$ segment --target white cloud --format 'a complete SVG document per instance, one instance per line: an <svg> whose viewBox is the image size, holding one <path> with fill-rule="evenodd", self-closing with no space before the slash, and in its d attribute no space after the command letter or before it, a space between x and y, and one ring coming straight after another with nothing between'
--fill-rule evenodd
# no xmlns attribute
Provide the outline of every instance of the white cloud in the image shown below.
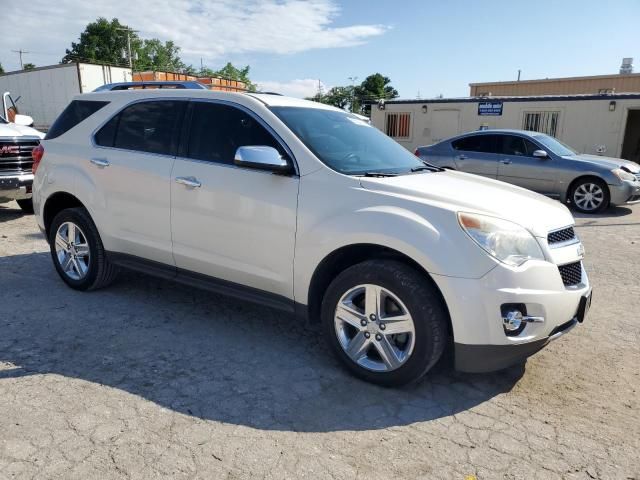
<svg viewBox="0 0 640 480"><path fill-rule="evenodd" d="M257 81L258 90L262 91L279 93L283 95L301 98L314 96L318 91L318 79L296 79L288 82L268 81ZM319 82L324 92L328 91L329 87L325 83Z"/></svg>
<svg viewBox="0 0 640 480"><path fill-rule="evenodd" d="M313 49L346 47L363 44L370 38L383 34L388 29L385 25L358 24L336 27L334 23L341 10L334 0L213 0L109 0L92 1L80 0L29 0L29 11L38 13L29 17L29 27L18 21L3 22L2 46L0 50L0 61L7 67L14 69L19 65L17 55L10 51L21 48L33 52L24 58L39 65L56 63L88 23L100 16L113 17L139 31L140 36L172 40L181 47L183 55L189 62L198 63L201 56L208 62L224 61L226 56L247 53L291 54ZM3 18L7 20L23 18L25 5L23 0L3 0Z"/></svg>

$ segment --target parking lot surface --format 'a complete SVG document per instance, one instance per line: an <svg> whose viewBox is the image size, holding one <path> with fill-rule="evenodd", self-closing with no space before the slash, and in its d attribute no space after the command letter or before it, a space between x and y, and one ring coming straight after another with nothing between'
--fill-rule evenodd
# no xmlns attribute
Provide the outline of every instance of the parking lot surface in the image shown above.
<svg viewBox="0 0 640 480"><path fill-rule="evenodd" d="M144 478L206 479L229 478L358 478L367 479L412 478L640 479L640 206L613 209L602 215L577 218L577 231L587 248L586 264L594 290L593 306L587 321L529 360L525 366L491 374L476 375L455 373L446 359L419 384L403 389L383 389L359 381L346 374L331 356L317 328L271 310L134 273L123 273L110 289L81 294L66 287L54 271L45 242L31 216L23 216L15 203L0 205L0 479L23 478L105 479Z"/></svg>

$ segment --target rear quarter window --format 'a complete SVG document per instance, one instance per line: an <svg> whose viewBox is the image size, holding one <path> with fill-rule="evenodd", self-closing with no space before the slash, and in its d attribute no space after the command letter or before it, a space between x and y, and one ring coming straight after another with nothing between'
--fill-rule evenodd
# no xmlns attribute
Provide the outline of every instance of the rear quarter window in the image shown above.
<svg viewBox="0 0 640 480"><path fill-rule="evenodd" d="M110 102L104 101L73 100L58 117L54 122L48 131L45 138L46 140L57 138L89 117L109 103Z"/></svg>

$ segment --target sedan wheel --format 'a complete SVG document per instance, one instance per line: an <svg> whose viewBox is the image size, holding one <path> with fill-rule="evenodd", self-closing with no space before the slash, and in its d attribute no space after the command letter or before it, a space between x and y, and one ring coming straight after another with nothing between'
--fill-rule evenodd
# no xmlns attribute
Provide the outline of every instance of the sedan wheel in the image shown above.
<svg viewBox="0 0 640 480"><path fill-rule="evenodd" d="M411 355L415 344L415 329L413 319L406 306L394 293L378 285L367 284L354 287L344 294L337 305L334 318L335 331L341 346L351 360L365 369L377 372L393 371L403 365Z"/></svg>
<svg viewBox="0 0 640 480"><path fill-rule="evenodd" d="M55 238L55 249L57 260L64 274L73 280L82 280L88 273L91 258L89 246L86 236L80 227L72 222L67 221L61 224L57 230Z"/></svg>
<svg viewBox="0 0 640 480"><path fill-rule="evenodd" d="M574 187L570 198L575 208L580 211L586 213L594 213L600 211L608 205L609 199L609 194L605 185L596 179L586 179Z"/></svg>

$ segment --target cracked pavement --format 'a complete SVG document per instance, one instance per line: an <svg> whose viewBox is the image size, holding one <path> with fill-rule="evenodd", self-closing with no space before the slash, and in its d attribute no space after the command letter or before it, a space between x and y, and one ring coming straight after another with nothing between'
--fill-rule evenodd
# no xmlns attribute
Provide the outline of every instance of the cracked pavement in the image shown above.
<svg viewBox="0 0 640 480"><path fill-rule="evenodd" d="M75 292L64 285L53 269L47 246L32 216L23 216L15 203L0 205L0 479L131 479L154 478L190 479L399 478L424 479L640 479L640 324L640 205L610 210L602 215L577 217L577 230L587 249L586 265L594 288L594 301L587 321L520 366L492 374L463 374L453 371L447 357L420 383L404 389L382 389L351 378L331 356L316 326L304 324L276 311L134 273L124 272L111 288L89 293Z"/></svg>

